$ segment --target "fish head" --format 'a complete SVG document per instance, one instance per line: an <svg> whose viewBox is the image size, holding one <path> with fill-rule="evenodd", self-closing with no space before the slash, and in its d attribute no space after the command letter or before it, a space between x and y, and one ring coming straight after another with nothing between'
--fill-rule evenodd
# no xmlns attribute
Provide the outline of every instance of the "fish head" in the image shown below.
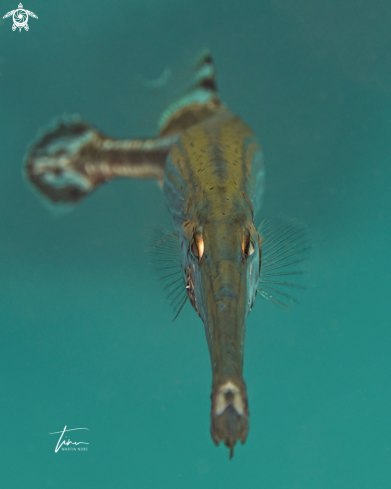
<svg viewBox="0 0 391 489"><path fill-rule="evenodd" d="M260 245L260 238L255 227L251 221L246 225L238 219L221 222L208 222L200 224L190 220L184 221L181 246L181 262L186 279L189 298L192 305L204 322L208 322L208 318L214 317L216 312L223 312L227 307L230 313L234 312L231 308L234 302L235 306L234 316L240 315L244 320L252 308L255 300L259 278L261 250Z"/></svg>
<svg viewBox="0 0 391 489"><path fill-rule="evenodd" d="M246 386L242 376L244 343L246 327L246 318L255 302L260 269L260 240L253 222L245 216L238 215L234 218L222 220L196 219L185 221L182 228L181 258L188 296L193 306L203 321L210 354L213 374L211 428L212 438L217 446L221 440L232 451L237 439L244 443L248 430L248 414Z"/></svg>

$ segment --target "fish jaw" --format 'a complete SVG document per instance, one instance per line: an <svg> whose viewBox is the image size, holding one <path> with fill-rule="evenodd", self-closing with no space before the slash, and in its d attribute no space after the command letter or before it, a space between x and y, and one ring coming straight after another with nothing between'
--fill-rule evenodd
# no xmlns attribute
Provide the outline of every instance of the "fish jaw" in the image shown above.
<svg viewBox="0 0 391 489"><path fill-rule="evenodd" d="M188 255L189 262L188 271L188 291L191 302L203 321L210 354L213 375L212 388L211 433L213 441L217 445L222 441L232 451L238 440L244 443L248 434L249 418L246 385L243 378L243 355L246 327L246 319L255 299L259 270L259 253L256 229L250 224L243 226L243 220L227 222L209 223L199 227L188 226L195 232L196 238L201 232L203 239L202 247L203 253L201 259L197 260ZM244 256L242 243L246 235L251 236L256 248L250 257ZM191 250L191 237L189 242Z"/></svg>

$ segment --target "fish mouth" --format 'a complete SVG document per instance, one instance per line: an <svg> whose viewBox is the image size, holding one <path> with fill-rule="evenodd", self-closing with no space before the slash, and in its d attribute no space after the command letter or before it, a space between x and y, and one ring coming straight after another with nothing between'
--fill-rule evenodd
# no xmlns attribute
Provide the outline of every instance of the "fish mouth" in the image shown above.
<svg viewBox="0 0 391 489"><path fill-rule="evenodd" d="M235 379L226 379L223 383L219 382L213 389L211 397L212 401L211 422L211 435L214 443L217 447L221 441L226 447L230 449L229 459L233 458L233 450L238 440L243 444L245 443L249 428L249 416L246 390L246 386L242 378Z"/></svg>

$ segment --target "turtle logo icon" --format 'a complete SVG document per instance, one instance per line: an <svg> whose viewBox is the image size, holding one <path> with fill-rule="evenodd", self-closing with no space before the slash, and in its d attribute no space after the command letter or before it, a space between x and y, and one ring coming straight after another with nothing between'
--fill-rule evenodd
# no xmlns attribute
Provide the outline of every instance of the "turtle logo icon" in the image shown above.
<svg viewBox="0 0 391 489"><path fill-rule="evenodd" d="M8 17L13 16L13 21L12 30L15 31L18 27L20 32L23 27L27 31L29 30L28 21L28 17L30 16L38 19L37 15L32 12L28 10L24 9L22 3L19 3L18 8L9 12L3 16L3 19Z"/></svg>

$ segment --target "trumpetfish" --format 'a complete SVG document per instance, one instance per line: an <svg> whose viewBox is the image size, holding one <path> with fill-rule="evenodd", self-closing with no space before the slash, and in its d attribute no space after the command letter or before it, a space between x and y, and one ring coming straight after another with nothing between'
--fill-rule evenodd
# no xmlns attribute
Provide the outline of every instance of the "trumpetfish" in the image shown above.
<svg viewBox="0 0 391 489"><path fill-rule="evenodd" d="M210 51L205 50L199 57L194 67L190 85L181 97L164 112L160 120L158 137L120 140L107 137L77 116L63 118L37 140L29 150L25 163L25 172L29 182L54 204L76 204L102 184L116 178L154 178L161 185L169 211L173 217L174 232L155 231L152 245L168 291L178 315L188 299L203 322L211 360L212 376L211 437L217 446L221 441L229 448L231 459L236 441L245 442L249 428L249 415L246 384L243 378L243 354L247 317L253 306L258 293L286 310L295 299L283 287L302 287L293 281L287 281L286 275L297 276L303 272L291 268L304 259L309 247L305 227L298 222L276 218L266 219L258 229L254 224L261 202L264 189L265 170L260 146L252 130L221 101L217 90L214 65Z"/></svg>

